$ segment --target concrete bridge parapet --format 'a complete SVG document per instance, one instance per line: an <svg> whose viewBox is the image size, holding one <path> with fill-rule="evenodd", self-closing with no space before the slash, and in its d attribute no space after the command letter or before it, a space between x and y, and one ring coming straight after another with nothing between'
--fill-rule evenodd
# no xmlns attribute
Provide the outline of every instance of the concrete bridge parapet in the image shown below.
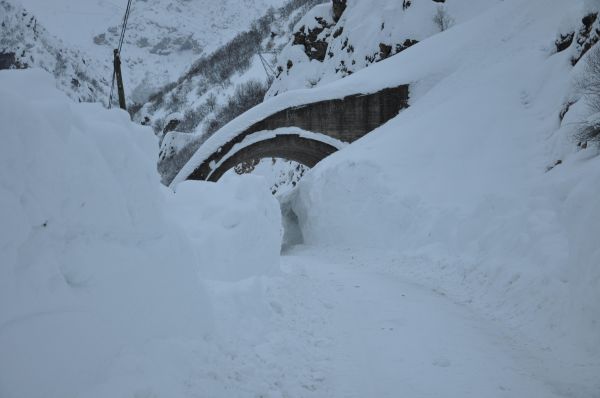
<svg viewBox="0 0 600 398"><path fill-rule="evenodd" d="M311 167L323 158L334 152L336 148L329 146L325 143L301 137L294 139L289 134L282 138L273 137L257 142L235 154L229 153L240 143L254 133L293 127L312 132L326 135L339 141L350 143L372 131L396 116L403 109L408 107L409 85L402 85L397 87L384 89L375 93L350 95L343 98L327 100L305 104L301 106L291 107L275 113L253 124L223 145L199 165L187 178L194 180L209 180L216 181L226 170L244 161L266 157L279 157L294 160ZM213 169L219 163L219 172Z"/></svg>

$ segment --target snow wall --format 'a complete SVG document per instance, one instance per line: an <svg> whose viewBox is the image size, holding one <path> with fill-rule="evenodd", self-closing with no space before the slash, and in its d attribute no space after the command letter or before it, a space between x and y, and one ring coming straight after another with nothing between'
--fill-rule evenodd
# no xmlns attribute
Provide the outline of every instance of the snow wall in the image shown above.
<svg viewBox="0 0 600 398"><path fill-rule="evenodd" d="M502 1L479 16L428 39L394 56L331 85L378 86L384 81L411 83L410 107L387 124L321 162L300 183L291 203L306 244L369 253L364 266L392 260L405 265L390 268L475 307L542 347L552 347L554 358L597 358L600 341L600 162L597 149L578 150L572 134L586 109L580 100L561 122L558 116L565 102L576 97L573 83L583 70L585 59L574 68L570 65L571 49L557 54L554 43L560 28L576 30L585 11L583 2L545 1ZM349 2L348 16L361 6Z"/></svg>
<svg viewBox="0 0 600 398"><path fill-rule="evenodd" d="M127 114L119 110L106 111L100 104L75 104L56 90L51 76L39 70L0 71L0 117L1 123L0 172L0 397L60 397L83 396L110 378L117 381L123 374L128 383L109 389L134 396L136 376L145 381L177 378L173 369L145 375L139 370L156 361L144 357L147 347L162 347L157 357L166 358L191 349L194 344L182 345L178 341L201 341L211 333L212 309L203 287L202 278L237 280L276 271L282 230L277 202L256 179L237 179L221 185L182 186L176 195L161 185L156 171L157 143L151 130L131 123ZM141 358L137 370L114 368L118 357L125 363L136 362L122 358ZM164 393L177 395L178 384L163 383ZM169 367L181 362L170 357ZM105 396L99 386L97 396Z"/></svg>

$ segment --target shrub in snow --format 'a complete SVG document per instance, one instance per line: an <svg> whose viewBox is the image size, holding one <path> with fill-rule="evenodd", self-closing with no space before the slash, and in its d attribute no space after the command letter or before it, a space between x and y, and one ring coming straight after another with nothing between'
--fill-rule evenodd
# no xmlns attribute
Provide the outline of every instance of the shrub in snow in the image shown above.
<svg viewBox="0 0 600 398"><path fill-rule="evenodd" d="M205 141L206 137L194 135L189 133L172 132L166 134L161 144L160 154L157 168L161 176L161 180L164 185L169 185L177 174L193 155L202 143Z"/></svg>
<svg viewBox="0 0 600 398"><path fill-rule="evenodd" d="M38 20L35 16L19 4L5 0L0 0L0 69L17 69L33 67L39 67L54 75L56 85L74 100L82 102L93 102L106 99L109 83L105 77L110 76L108 64L95 62L86 55L78 50L66 47L64 43L52 36Z"/></svg>
<svg viewBox="0 0 600 398"><path fill-rule="evenodd" d="M247 110L261 103L268 88L265 84L257 80L250 80L237 86L233 95L228 100L226 104L219 110L214 118L208 122L206 130L207 134L211 134Z"/></svg>
<svg viewBox="0 0 600 398"><path fill-rule="evenodd" d="M437 7L436 13L433 18L433 21L440 30L440 31L444 31L448 29L454 22L453 18L449 15L446 9L442 4Z"/></svg>
<svg viewBox="0 0 600 398"><path fill-rule="evenodd" d="M593 116L586 121L575 137L580 141L585 142L589 141L594 142L600 142L600 46L595 46L590 52L587 58L583 77L579 80L578 85L584 96L587 104L593 112Z"/></svg>
<svg viewBox="0 0 600 398"><path fill-rule="evenodd" d="M158 168L164 184L167 186L204 141L221 127L245 111L262 102L267 89L266 85L257 80L251 80L237 86L235 92L221 108L217 110L216 115L206 124L206 133L199 135L192 135L188 137L178 133L179 142L174 142L173 137L168 143L163 142L161 148L161 155L159 159ZM216 100L215 96L209 96L206 101L193 109L188 109L183 116L181 122L176 128L181 131L192 132L198 125L216 106Z"/></svg>

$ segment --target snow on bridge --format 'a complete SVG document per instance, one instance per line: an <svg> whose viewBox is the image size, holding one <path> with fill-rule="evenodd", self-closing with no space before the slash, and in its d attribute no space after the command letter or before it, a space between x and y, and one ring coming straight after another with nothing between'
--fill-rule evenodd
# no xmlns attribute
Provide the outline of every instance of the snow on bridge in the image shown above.
<svg viewBox="0 0 600 398"><path fill-rule="evenodd" d="M311 167L343 146L354 141L375 129L397 115L400 111L408 106L409 87L406 83L392 88L383 88L378 91L364 94L350 93L332 98L324 99L314 96L305 102L301 102L303 91L286 93L280 97L276 97L254 108L235 119L218 131L201 147L173 181L173 185L186 179L216 181L228 170L240 163L259 158L278 157L296 161L306 166Z"/></svg>

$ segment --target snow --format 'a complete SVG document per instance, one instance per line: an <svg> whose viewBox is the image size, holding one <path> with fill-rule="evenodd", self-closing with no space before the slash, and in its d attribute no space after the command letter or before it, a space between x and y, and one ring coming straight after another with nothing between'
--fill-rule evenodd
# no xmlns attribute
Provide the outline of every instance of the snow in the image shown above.
<svg viewBox="0 0 600 398"><path fill-rule="evenodd" d="M564 122L561 129L557 115L577 69L571 71L568 54L552 54L551 49L556 27L565 19L572 20L579 7L560 3L507 1L474 20L455 27L340 82L376 85L379 76L412 82L411 107L379 129L323 161L302 180L292 202L305 243L313 246L345 248L358 255L385 253L378 262L390 265L386 269L446 292L531 344L531 351L543 352L555 380L559 390L583 397L598 391L600 324L600 252L597 247L599 207L597 188L600 166L596 150L574 152L574 143L568 140L575 126ZM338 82L312 91L339 87ZM548 172L547 168L560 159L562 163ZM391 265L404 257L404 267ZM574 386L594 386L580 392Z"/></svg>
<svg viewBox="0 0 600 398"><path fill-rule="evenodd" d="M557 30L581 18L585 2L503 1L444 32L435 35L393 57L343 79L311 89L289 91L272 98L235 119L206 141L174 181L184 179L203 159L245 128L269 115L288 107L411 83L410 107L379 129L324 160L301 181L295 195L286 199L297 217L303 241L321 253L344 249L366 262L365 267L398 275L422 285L431 287L464 304L524 346L526 352L544 363L545 381L560 394L591 397L599 391L600 356L600 252L597 247L599 206L597 189L600 167L596 148L577 152L571 138L582 106L576 106L560 125L558 114L573 92L573 83L582 69L570 67L569 50L555 55L554 42ZM562 164L550 169L560 159Z"/></svg>
<svg viewBox="0 0 600 398"><path fill-rule="evenodd" d="M192 239L200 267L200 274L203 278L214 280L237 281L254 276L273 275L278 272L278 267L282 233L281 218L278 201L273 197L265 180L256 176L247 175L237 178L233 176L223 179L222 183L216 184L206 182L190 181L178 185L175 193L168 205L173 216L185 229L187 235Z"/></svg>
<svg viewBox="0 0 600 398"><path fill-rule="evenodd" d="M12 66L17 68L32 67L42 68L55 76L56 86L76 101L83 102L93 102L107 99L112 71L112 65L97 62L87 54L75 48L66 47L65 43L48 32L33 14L12 1L2 0L0 4L0 15L2 31L0 38L0 53L13 53L17 64Z"/></svg>
<svg viewBox="0 0 600 398"><path fill-rule="evenodd" d="M278 57L280 65L284 71L274 83L266 95L270 97L287 91L324 85L371 66L373 62L381 60L379 44L392 46L392 55L397 52L396 45L402 45L407 40L422 41L440 32L439 28L432 20L438 8L442 8L454 24L461 24L474 18L494 5L498 4L498 0L464 0L440 3L433 1L412 1L410 7L403 9L403 1L377 0L370 1L349 1L346 9L337 23L319 34L319 38L328 42L327 56L324 62L309 60L302 47L291 42L284 48ZM315 17L321 17L333 24L331 7L324 5L315 7L296 24L295 33L303 26L312 30L316 24ZM293 65L292 69L287 68L288 59Z"/></svg>
<svg viewBox="0 0 600 398"><path fill-rule="evenodd" d="M214 170L221 166L228 159L240 150L261 141L273 138L277 136L292 135L296 135L300 137L324 143L330 145L339 150L348 144L345 143L322 133L315 133L294 127L286 127L273 130L265 130L256 132L245 138L240 142L236 144L231 148L230 152L216 163L210 166Z"/></svg>
<svg viewBox="0 0 600 398"><path fill-rule="evenodd" d="M231 39L239 32L246 29L271 6L277 7L282 5L282 0L230 0L217 2L209 0L194 1L182 0L147 0L133 2L128 28L122 55L125 87L134 92L133 101L145 101L151 89L156 90L162 85L175 81L203 54L209 54ZM112 65L112 52L118 41L127 1L89 0L79 0L75 2L68 0L18 0L35 15L55 35L64 41L94 57L98 63Z"/></svg>
<svg viewBox="0 0 600 398"><path fill-rule="evenodd" d="M368 263L340 253L325 255L319 250L302 248L294 250L287 258L284 264L289 273L302 275L314 285L313 293L320 305L310 310L322 314L326 324L320 328L324 337L324 349L332 358L335 368L328 371L327 386L338 397L396 397L400 396L417 397L518 397L522 396L553 397L561 396L547 381L543 361L530 357L493 326L484 322L466 308L453 303L442 293L409 283L405 279L392 276L388 273L373 272Z"/></svg>
<svg viewBox="0 0 600 398"><path fill-rule="evenodd" d="M212 311L207 291L200 279L200 271L210 266L221 271L240 278L277 269L281 232L278 205L266 187L261 195L260 185L253 180L233 181L227 190L222 186L204 187L202 199L194 195L195 190L182 187L176 196L161 187L156 170L157 141L151 129L130 123L128 114L119 110L106 111L98 104L75 104L55 89L53 79L43 71L33 70L0 72L0 108L2 144L0 151L0 217L2 224L0 232L0 393L2 397L60 397L90 394L115 378L122 360L125 366L164 354L169 367L178 363L183 351L195 346L205 346L205 338L212 330ZM192 200L208 200L213 195L211 212L194 214ZM131 375L128 382L115 388L110 395L124 392L138 380ZM255 240L247 239L256 229L266 232ZM244 252L232 250L229 244L246 244ZM185 223L183 210L190 210L194 216ZM161 376L167 388L174 376ZM234 275L230 264L236 264L239 274ZM229 195L233 198L228 202L218 200ZM197 222L191 233L189 220ZM184 203L189 207L173 208Z"/></svg>
<svg viewBox="0 0 600 398"><path fill-rule="evenodd" d="M508 0L474 10L470 18L455 15L455 25L386 60L330 84L279 94L227 124L205 144L187 166L189 171L205 156L243 129L266 116L290 106L411 83L410 107L369 135L333 154L307 173L296 190L282 198L284 219L263 178L227 175L217 184L179 180L174 193L161 186L155 168L158 145L150 129L130 123L127 113L90 104L74 104L56 90L51 77L38 70L0 72L0 257L0 396L5 397L331 397L599 397L600 385L600 251L597 238L600 234L600 160L598 148L578 149L571 137L579 122L590 116L582 100L572 106L561 124L558 115L565 102L578 98L573 86L584 65L571 68L569 51L554 54L555 33L577 23L588 1ZM282 223L296 227L304 242L279 256ZM365 8L365 20L386 14L386 6ZM350 16L362 2L348 2ZM370 25L357 35L371 35Z"/></svg>

